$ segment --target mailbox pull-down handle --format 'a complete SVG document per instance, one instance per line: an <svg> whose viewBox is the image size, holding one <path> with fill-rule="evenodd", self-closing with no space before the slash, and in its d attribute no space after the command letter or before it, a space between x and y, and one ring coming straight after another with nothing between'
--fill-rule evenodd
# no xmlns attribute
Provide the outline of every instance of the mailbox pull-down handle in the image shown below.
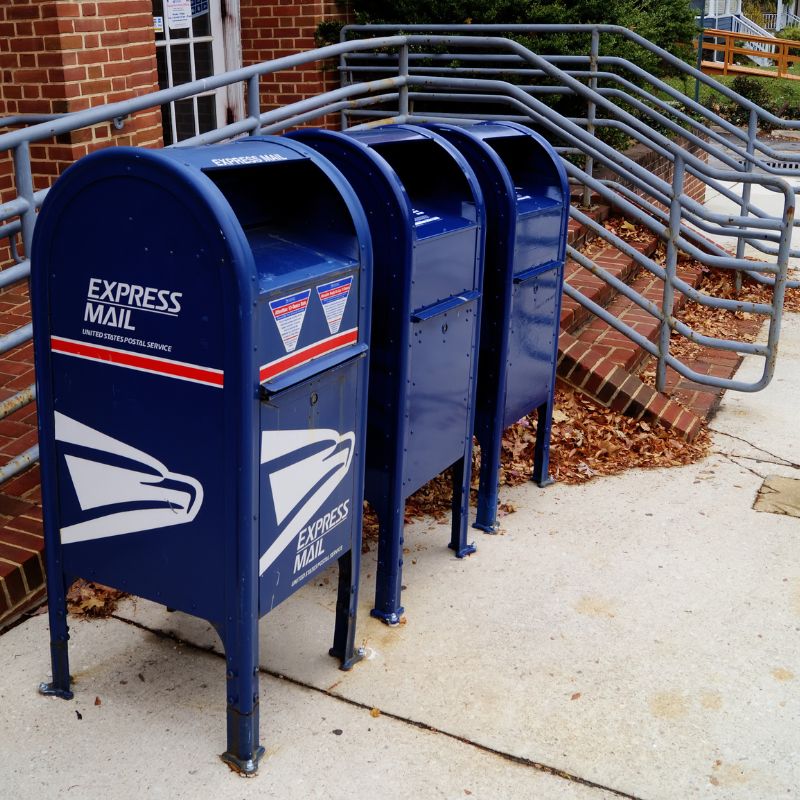
<svg viewBox="0 0 800 800"><path fill-rule="evenodd" d="M513 280L514 284L523 285L533 280L543 273L560 266L560 263L556 261L550 261L543 264L535 266L514 275Z"/></svg>
<svg viewBox="0 0 800 800"><path fill-rule="evenodd" d="M473 290L451 297L427 307L413 312L411 318L411 322L421 322L432 318L443 313L454 309L471 302L479 298L481 293L477 290Z"/></svg>
<svg viewBox="0 0 800 800"><path fill-rule="evenodd" d="M277 393L292 387L326 371L335 368L348 361L365 356L369 346L365 343L361 343L341 351L317 358L310 362L262 383L260 387L260 400L266 400Z"/></svg>

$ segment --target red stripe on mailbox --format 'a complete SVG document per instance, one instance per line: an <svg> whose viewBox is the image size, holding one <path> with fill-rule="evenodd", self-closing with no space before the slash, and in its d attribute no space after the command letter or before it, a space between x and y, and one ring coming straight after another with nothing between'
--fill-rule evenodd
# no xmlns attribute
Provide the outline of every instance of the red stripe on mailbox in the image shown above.
<svg viewBox="0 0 800 800"><path fill-rule="evenodd" d="M52 352L136 370L221 388L223 384L223 371L217 369L166 359L144 355L125 350L87 343L55 336L51 336L51 348Z"/></svg>
<svg viewBox="0 0 800 800"><path fill-rule="evenodd" d="M263 382L291 369L304 364L320 356L325 355L346 346L357 343L358 337L358 328L354 328L310 345L260 367L260 381Z"/></svg>

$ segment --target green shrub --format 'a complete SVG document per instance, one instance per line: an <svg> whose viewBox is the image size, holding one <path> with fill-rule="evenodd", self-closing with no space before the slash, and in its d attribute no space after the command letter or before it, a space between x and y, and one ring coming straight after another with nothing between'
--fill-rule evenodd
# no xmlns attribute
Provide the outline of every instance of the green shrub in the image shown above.
<svg viewBox="0 0 800 800"><path fill-rule="evenodd" d="M730 87L733 91L755 104L763 108L767 107L770 103L771 99L769 93L761 81L755 78L747 76L737 76L731 83ZM749 111L744 111L745 115L749 117Z"/></svg>
<svg viewBox="0 0 800 800"><path fill-rule="evenodd" d="M800 27L796 26L790 26L782 29L776 34L777 38L788 39L800 41Z"/></svg>
<svg viewBox="0 0 800 800"><path fill-rule="evenodd" d="M359 22L429 24L437 23L538 24L588 24L597 23L617 25L630 29L657 45L686 58L690 57L696 31L695 12L690 0L353 0L352 6ZM539 54L588 54L589 34L564 34L537 35L533 38L515 37ZM602 54L628 58L649 71L663 74L669 71L659 58L626 40L619 40L602 36Z"/></svg>

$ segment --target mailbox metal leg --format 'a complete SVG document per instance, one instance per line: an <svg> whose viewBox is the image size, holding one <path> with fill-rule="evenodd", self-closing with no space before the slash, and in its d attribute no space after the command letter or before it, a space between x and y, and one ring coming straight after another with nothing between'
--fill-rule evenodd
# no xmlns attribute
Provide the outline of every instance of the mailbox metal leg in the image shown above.
<svg viewBox="0 0 800 800"><path fill-rule="evenodd" d="M499 475L501 464L501 450L502 442L499 437L488 437L480 442L481 458L476 520L473 524L474 527L488 533L496 533L498 529L497 516L497 508L499 500Z"/></svg>
<svg viewBox="0 0 800 800"><path fill-rule="evenodd" d="M227 698L227 748L220 758L235 770L245 774L256 773L259 762L265 751L259 743L258 651L257 644L257 615L251 620L244 620L237 631L235 623L225 626L225 635Z"/></svg>
<svg viewBox="0 0 800 800"><path fill-rule="evenodd" d="M360 555L352 550L338 560L339 572L337 604L333 647L329 651L330 655L341 660L341 669L345 671L351 669L353 665L362 659L363 653L361 649L355 650L356 619L358 599L358 562Z"/></svg>
<svg viewBox="0 0 800 800"><path fill-rule="evenodd" d="M66 594L64 579L60 569L51 571L48 564L48 601L52 679L51 683L41 682L38 688L41 694L69 700L74 696L70 686L71 682L69 668L68 645L69 637L67 619Z"/></svg>
<svg viewBox="0 0 800 800"><path fill-rule="evenodd" d="M549 476L549 455L553 406L552 402L545 402L537 408L537 431L534 454L534 463L532 480L543 488L554 483L554 479Z"/></svg>
<svg viewBox="0 0 800 800"><path fill-rule="evenodd" d="M469 452L452 466L452 481L453 485L452 508L451 541L448 546L454 550L457 557L462 558L475 552L476 548L475 544L467 542L469 507L469 499L471 472L471 447Z"/></svg>
<svg viewBox="0 0 800 800"><path fill-rule="evenodd" d="M375 606L369 614L389 625L399 625L404 609L401 604L403 557L402 559L404 515L404 499L400 499L399 503L394 503L391 495L385 507L373 506L378 517L379 527L378 561L377 568ZM396 514L390 511L395 507L399 508Z"/></svg>
<svg viewBox="0 0 800 800"><path fill-rule="evenodd" d="M68 647L69 633L67 620L66 581L62 567L60 542L49 536L49 544L45 550L46 572L46 581L48 596L48 605L52 678L50 683L44 682L39 685L39 692L44 695L55 696L65 699L73 699L69 666Z"/></svg>

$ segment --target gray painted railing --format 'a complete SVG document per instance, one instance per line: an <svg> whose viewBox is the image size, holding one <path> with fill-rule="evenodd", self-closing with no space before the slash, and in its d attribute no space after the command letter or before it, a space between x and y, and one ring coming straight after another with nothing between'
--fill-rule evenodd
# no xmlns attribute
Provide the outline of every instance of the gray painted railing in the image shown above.
<svg viewBox="0 0 800 800"><path fill-rule="evenodd" d="M30 144L109 121L119 128L127 116L242 81L247 89L246 117L177 145L217 142L246 134L275 132L339 112L346 126L352 118L396 122L429 118L411 111L418 102L502 103L503 118L514 117L538 124L560 141L571 179L583 186L586 203L595 193L661 236L667 244L666 266L661 268L575 207L571 214L664 281L664 300L659 308L622 285L616 287L660 321L661 335L654 344L567 286L566 291L659 359L658 380L662 386L667 366L698 382L747 391L761 389L771 378L777 347L794 209L794 193L781 176L785 172L765 162L779 155L755 138L755 123L772 115L701 75L704 81L750 110L752 130L745 134L625 60L601 56L601 36L624 35L646 48L663 53L635 34L608 26L573 26L569 31L585 31L592 39L589 56L541 57L504 37L448 34L392 35L349 41L259 64L169 89L51 119L0 135L0 152L11 151L17 196L0 205L0 239L8 239L14 264L0 272L0 289L27 278L31 267L28 260L38 210L49 188L35 189L30 157ZM762 346L701 336L672 315L672 298L677 290L706 305L761 314L770 320L768 342ZM774 285L773 304L756 304L704 296L674 276L678 250L683 250L710 265L745 271ZM259 107L260 77L337 57L346 83L340 88L267 112ZM756 383L726 381L694 373L668 352L671 331L704 344L764 357L764 372ZM676 163L672 183L657 178L592 134L603 127L619 129ZM738 205L737 214L714 214L680 193L684 175L697 176ZM566 120L536 96L561 93L586 99L587 117ZM777 219L752 203L748 188L755 182L784 196L784 214ZM722 170L687 152L653 126L684 134L727 168ZM28 466L38 455L35 447L0 468L0 483ZM0 403L0 419L35 399L33 386ZM0 337L0 354L31 339L30 325ZM733 236L743 247L735 257L705 238L707 233ZM525 79L548 78L550 86L518 85L492 77L512 72ZM615 279L573 249L570 255L585 268L616 286ZM467 67L435 67L445 50L458 53ZM746 243L770 258L754 261L743 258ZM562 31L560 26L525 26L519 32ZM622 101L652 121L651 126L618 106ZM672 106L669 98L686 103L699 120ZM451 119L465 118L458 107L454 113L441 112L431 117ZM499 33L497 28L469 26L468 33ZM426 49L436 49L424 67L417 65ZM27 124L36 120L5 118L4 125ZM644 79L661 97L635 84ZM375 33L374 29L348 28L347 33ZM741 192L726 186L725 181L742 183ZM353 82L359 72L369 73L369 80ZM616 73L627 70L631 80ZM582 159L582 169L571 162ZM596 174L600 165L608 174Z"/></svg>
<svg viewBox="0 0 800 800"><path fill-rule="evenodd" d="M662 332L655 344L568 285L565 292L658 358L657 386L664 389L667 365L696 383L757 392L769 382L774 365L785 286L799 284L785 279L790 251L794 212L793 189L780 176L797 175L800 154L784 155L757 138L759 119L787 129L799 129L800 121L783 121L629 30L611 26L510 25L408 26L401 27L407 35L438 34L434 49L412 48L403 61L395 54L345 54L339 59L343 82L375 76L408 75L409 82L427 91L408 93L412 111L381 112L349 110L343 114L342 127L362 118L377 124L376 115L400 121L453 120L464 122L482 114L473 109L480 104L493 104L496 117L498 101L514 108L519 121L536 124L562 145L564 155L584 154L583 170L567 162L570 177L583 187L584 206L593 192L631 216L661 238L666 246L668 271L638 252L636 262L664 282L662 305L657 309L624 284L615 287L658 320ZM662 59L687 78L700 81L749 110L750 122L746 133L626 59L602 56L602 37L623 37ZM692 331L671 313L675 289L704 305L761 314L770 320L767 346L707 337ZM679 248L706 265L735 270L738 284L744 271L757 282L773 285L772 304L751 304L700 295L677 279L670 264ZM701 375L676 362L669 352L669 332L673 331L703 345L764 356L762 377L751 384ZM553 33L586 33L589 55L537 56L518 44L493 42L483 35L498 32L522 34ZM589 135L602 128L617 129L672 163L675 171L670 185ZM690 175L736 205L739 214L716 214L682 194L683 180ZM586 101L586 116L566 120L538 98L574 96ZM753 183L784 195L782 214L777 219L751 202ZM398 26L346 26L341 39L398 32ZM570 247L570 255L585 268L614 286L619 281ZM732 237L736 244L735 255L707 239L703 234ZM446 42L447 35L468 35L472 45L465 47L466 36L459 41L460 51ZM598 164L610 175L599 182L592 173ZM613 236L606 239L623 251L625 242ZM515 85L490 80L500 74ZM687 152L684 143L690 143L698 154ZM715 168L708 161L720 162L726 169ZM576 208L571 216L586 218Z"/></svg>

